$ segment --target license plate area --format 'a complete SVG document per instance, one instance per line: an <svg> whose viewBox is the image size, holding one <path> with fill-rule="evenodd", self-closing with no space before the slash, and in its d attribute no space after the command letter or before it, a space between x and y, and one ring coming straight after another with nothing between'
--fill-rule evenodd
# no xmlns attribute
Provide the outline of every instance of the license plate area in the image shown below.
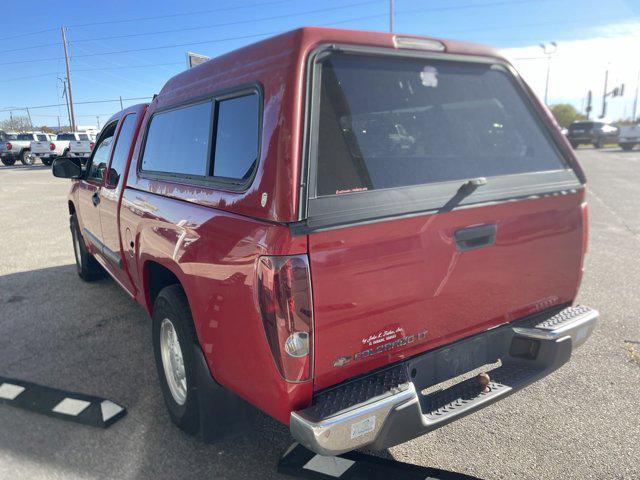
<svg viewBox="0 0 640 480"><path fill-rule="evenodd" d="M411 380L418 391L425 390L432 391L436 387L443 385L451 386L466 380L470 374L485 367L493 369L499 366L500 359L508 356L510 343L512 338L510 329L498 328L484 333L429 352L408 362L408 372Z"/></svg>

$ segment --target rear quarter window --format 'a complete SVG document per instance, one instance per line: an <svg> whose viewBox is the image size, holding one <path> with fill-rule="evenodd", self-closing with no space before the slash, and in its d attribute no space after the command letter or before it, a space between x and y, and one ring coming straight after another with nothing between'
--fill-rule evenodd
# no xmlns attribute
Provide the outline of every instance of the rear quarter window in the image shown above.
<svg viewBox="0 0 640 480"><path fill-rule="evenodd" d="M141 166L143 171L147 171L202 176L207 174L211 119L212 113L212 102L206 102L164 112L157 113L152 117L148 130L143 158Z"/></svg>
<svg viewBox="0 0 640 480"><path fill-rule="evenodd" d="M155 113L151 118L146 137L144 150L139 171L161 176L183 177L188 181L218 183L224 188L243 189L251 179L258 163L260 130L260 95L252 89L248 93L245 89L239 92L212 98L206 101Z"/></svg>

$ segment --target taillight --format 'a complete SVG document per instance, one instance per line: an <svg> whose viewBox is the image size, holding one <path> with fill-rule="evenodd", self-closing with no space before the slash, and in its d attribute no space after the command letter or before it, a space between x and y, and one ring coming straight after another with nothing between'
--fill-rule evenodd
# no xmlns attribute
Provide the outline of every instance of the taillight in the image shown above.
<svg viewBox="0 0 640 480"><path fill-rule="evenodd" d="M50 151L56 150L55 149L55 145L52 143L50 143L49 147Z"/></svg>
<svg viewBox="0 0 640 480"><path fill-rule="evenodd" d="M258 262L257 281L258 301L269 347L279 371L287 381L306 381L311 377L312 351L312 301L309 263L306 255L296 255L294 256L262 256Z"/></svg>
<svg viewBox="0 0 640 480"><path fill-rule="evenodd" d="M9 150L13 149L12 148L12 144L11 143L7 143L6 145L6 149Z"/></svg>
<svg viewBox="0 0 640 480"><path fill-rule="evenodd" d="M90 150L93 150L94 146L94 142L90 142L89 147L90 145Z"/></svg>

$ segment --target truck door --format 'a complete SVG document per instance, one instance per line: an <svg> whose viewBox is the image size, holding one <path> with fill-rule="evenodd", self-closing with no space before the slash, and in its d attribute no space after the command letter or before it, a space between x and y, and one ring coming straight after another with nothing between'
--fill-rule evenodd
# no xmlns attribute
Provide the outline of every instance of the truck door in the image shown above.
<svg viewBox="0 0 640 480"><path fill-rule="evenodd" d="M121 195L126 176L125 172L138 124L139 116L135 112L127 115L121 120L110 164L105 177L105 183L99 194L100 198L99 206L103 249L109 260L112 274L119 280L126 289L133 293L133 284L127 272L126 266L121 254L123 250L121 243L119 214L118 214Z"/></svg>
<svg viewBox="0 0 640 480"><path fill-rule="evenodd" d="M113 122L104 129L88 162L86 179L80 182L78 196L80 216L83 237L93 253L103 256L101 245L102 232L101 230L99 205L100 201L100 192L104 184L104 174L106 170L111 152L117 122Z"/></svg>

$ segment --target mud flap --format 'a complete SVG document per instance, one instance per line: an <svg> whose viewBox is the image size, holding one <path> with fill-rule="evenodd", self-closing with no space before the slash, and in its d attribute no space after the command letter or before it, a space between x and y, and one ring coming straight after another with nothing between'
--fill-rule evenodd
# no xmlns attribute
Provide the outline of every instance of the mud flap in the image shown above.
<svg viewBox="0 0 640 480"><path fill-rule="evenodd" d="M214 443L220 440L245 434L249 432L253 426L257 415L257 410L243 399L218 384L212 376L201 349L196 345L194 355L197 372L197 382L199 417L200 423L198 436L206 443Z"/></svg>

